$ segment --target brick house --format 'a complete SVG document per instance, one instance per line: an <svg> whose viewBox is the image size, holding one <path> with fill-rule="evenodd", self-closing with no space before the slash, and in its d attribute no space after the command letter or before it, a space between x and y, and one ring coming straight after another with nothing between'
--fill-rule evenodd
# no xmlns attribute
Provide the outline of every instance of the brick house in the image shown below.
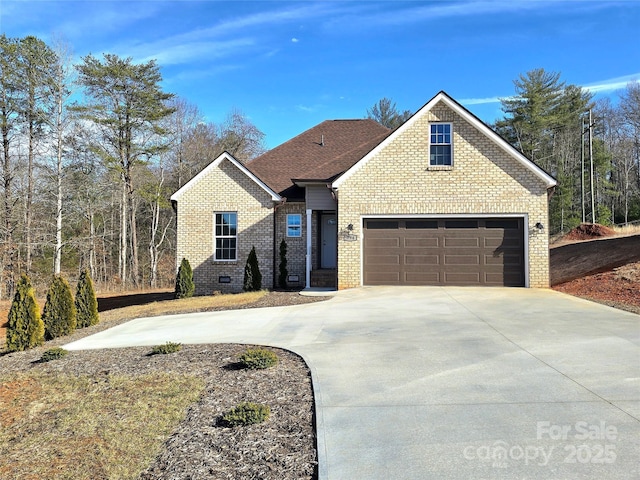
<svg viewBox="0 0 640 480"><path fill-rule="evenodd" d="M556 183L552 177L528 160L476 117L445 93L441 91L400 127L391 131L371 120L327 120L244 165L225 152L171 197L177 212L177 261L187 257L193 268L197 294L242 291L244 266L250 249L255 246L266 289L277 285L280 240L286 240L289 287L332 286L342 289L367 285L467 285L549 287L548 197Z"/></svg>

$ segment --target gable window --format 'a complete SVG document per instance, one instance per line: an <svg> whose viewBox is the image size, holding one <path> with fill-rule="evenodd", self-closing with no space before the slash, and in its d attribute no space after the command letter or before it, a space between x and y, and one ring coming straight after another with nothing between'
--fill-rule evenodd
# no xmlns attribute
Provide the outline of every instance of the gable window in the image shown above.
<svg viewBox="0 0 640 480"><path fill-rule="evenodd" d="M449 123L430 124L430 166L452 166L452 140L451 133L452 125Z"/></svg>
<svg viewBox="0 0 640 480"><path fill-rule="evenodd" d="M220 261L232 261L237 260L237 213L233 212L221 212L215 214L215 260Z"/></svg>
<svg viewBox="0 0 640 480"><path fill-rule="evenodd" d="M302 237L301 224L301 214L287 214L287 237Z"/></svg>

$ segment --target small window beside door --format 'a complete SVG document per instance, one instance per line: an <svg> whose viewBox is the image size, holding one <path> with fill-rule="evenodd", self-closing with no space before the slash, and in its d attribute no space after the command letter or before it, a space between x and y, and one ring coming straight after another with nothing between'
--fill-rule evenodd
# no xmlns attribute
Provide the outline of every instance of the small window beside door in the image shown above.
<svg viewBox="0 0 640 480"><path fill-rule="evenodd" d="M301 214L287 214L287 237L302 237L301 220Z"/></svg>

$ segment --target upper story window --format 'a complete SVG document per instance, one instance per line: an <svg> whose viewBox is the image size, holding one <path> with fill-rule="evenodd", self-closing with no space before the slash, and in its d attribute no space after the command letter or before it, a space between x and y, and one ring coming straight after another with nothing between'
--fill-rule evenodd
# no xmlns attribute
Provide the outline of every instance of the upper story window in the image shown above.
<svg viewBox="0 0 640 480"><path fill-rule="evenodd" d="M301 214L287 214L287 237L302 237L301 222Z"/></svg>
<svg viewBox="0 0 640 480"><path fill-rule="evenodd" d="M237 213L233 212L221 212L215 214L215 260L220 261L233 261L237 260Z"/></svg>
<svg viewBox="0 0 640 480"><path fill-rule="evenodd" d="M452 166L452 138L451 134L452 126L450 123L439 123L430 125L430 166Z"/></svg>

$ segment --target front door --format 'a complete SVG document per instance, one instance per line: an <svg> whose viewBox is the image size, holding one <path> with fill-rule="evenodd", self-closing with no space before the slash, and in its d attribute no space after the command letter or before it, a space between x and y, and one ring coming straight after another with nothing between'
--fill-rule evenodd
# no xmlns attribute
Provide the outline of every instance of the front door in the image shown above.
<svg viewBox="0 0 640 480"><path fill-rule="evenodd" d="M321 215L322 222L321 227L321 268L331 269L336 268L337 264L337 219L335 214Z"/></svg>

